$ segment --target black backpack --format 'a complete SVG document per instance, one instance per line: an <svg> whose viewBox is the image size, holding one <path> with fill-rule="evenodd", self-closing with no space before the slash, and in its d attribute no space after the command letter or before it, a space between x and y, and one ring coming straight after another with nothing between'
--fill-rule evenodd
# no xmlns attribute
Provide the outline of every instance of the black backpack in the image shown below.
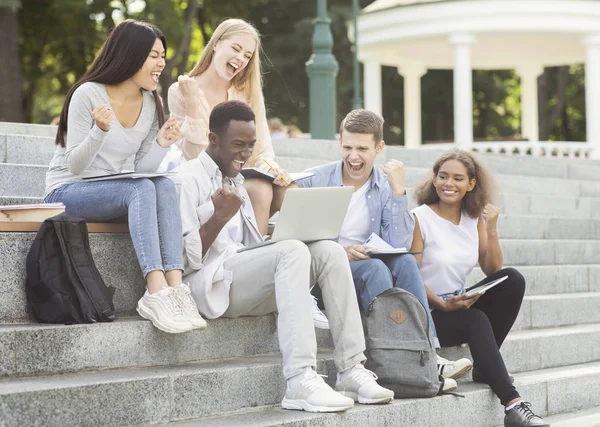
<svg viewBox="0 0 600 427"><path fill-rule="evenodd" d="M114 288L106 286L94 263L90 248L87 227L84 220L61 214L44 221L41 226L27 256L26 263L27 282L26 291L28 301L37 320L43 323L61 323L65 324L103 322L109 322L115 319L113 302Z"/></svg>

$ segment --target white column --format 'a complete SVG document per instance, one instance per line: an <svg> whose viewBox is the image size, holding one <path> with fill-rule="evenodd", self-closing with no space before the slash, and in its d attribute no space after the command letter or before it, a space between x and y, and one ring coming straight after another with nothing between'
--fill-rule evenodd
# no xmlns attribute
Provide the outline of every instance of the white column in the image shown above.
<svg viewBox="0 0 600 427"><path fill-rule="evenodd" d="M475 42L475 38L469 34L454 34L449 37L449 42L454 46L454 71L453 75L454 93L454 136L455 144L461 148L468 149L472 146L473 138L473 116L472 91L471 45Z"/></svg>
<svg viewBox="0 0 600 427"><path fill-rule="evenodd" d="M522 137L534 142L539 140L538 104L538 78L543 72L543 68L540 64L534 63L523 63L516 68L516 72L520 76L521 82L521 131Z"/></svg>
<svg viewBox="0 0 600 427"><path fill-rule="evenodd" d="M586 126L587 142L592 147L591 157L595 159L600 159L600 34L583 39L586 47L585 80L586 116Z"/></svg>
<svg viewBox="0 0 600 427"><path fill-rule="evenodd" d="M381 64L370 60L364 62L363 80L364 96L364 108L382 115L382 91L381 68Z"/></svg>
<svg viewBox="0 0 600 427"><path fill-rule="evenodd" d="M407 148L414 148L420 146L422 142L421 130L422 126L421 113L421 78L427 71L426 67L420 64L402 64L398 69L398 73L403 76L404 80L404 146Z"/></svg>

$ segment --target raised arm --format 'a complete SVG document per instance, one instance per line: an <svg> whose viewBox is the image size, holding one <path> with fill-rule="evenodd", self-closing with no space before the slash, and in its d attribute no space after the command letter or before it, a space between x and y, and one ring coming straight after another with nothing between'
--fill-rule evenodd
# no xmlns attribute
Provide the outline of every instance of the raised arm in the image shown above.
<svg viewBox="0 0 600 427"><path fill-rule="evenodd" d="M90 165L104 144L105 138L109 131L112 114L108 105L102 104L95 105L89 86L81 85L74 93L69 103L65 158L68 171L76 176L83 173Z"/></svg>
<svg viewBox="0 0 600 427"><path fill-rule="evenodd" d="M484 209L482 214L479 219L478 224L479 246L479 263L484 273L488 276L502 269L503 263L503 256L499 241L497 230L497 222L500 209L491 204L487 204Z"/></svg>
<svg viewBox="0 0 600 427"><path fill-rule="evenodd" d="M162 161L172 145L180 138L180 128L177 120L173 117L166 120L162 127L158 130L158 118L156 114L150 130L136 154L135 161L134 160L136 172L156 172Z"/></svg>
<svg viewBox="0 0 600 427"><path fill-rule="evenodd" d="M208 146L208 127L210 108L200 89L194 80L186 76L180 76L177 82L170 87L168 91L168 104L171 114L176 118L181 130L181 135L176 144L183 152L187 160L197 157L199 153Z"/></svg>
<svg viewBox="0 0 600 427"><path fill-rule="evenodd" d="M408 208L408 199L406 195L404 184L404 165L400 162L396 160L391 160L384 165L383 170L387 177L389 185L391 190L387 199L383 205L381 231L381 237L387 242L394 247L411 247L415 225L415 220Z"/></svg>

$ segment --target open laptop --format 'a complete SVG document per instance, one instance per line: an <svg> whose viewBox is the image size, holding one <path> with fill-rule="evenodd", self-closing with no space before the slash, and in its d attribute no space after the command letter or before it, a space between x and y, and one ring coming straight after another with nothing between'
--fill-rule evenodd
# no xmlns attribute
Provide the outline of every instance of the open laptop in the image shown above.
<svg viewBox="0 0 600 427"><path fill-rule="evenodd" d="M337 238L341 230L354 189L352 186L342 187L295 188L287 189L272 236L271 240L238 249L239 252L274 243L279 241L292 239L307 242Z"/></svg>

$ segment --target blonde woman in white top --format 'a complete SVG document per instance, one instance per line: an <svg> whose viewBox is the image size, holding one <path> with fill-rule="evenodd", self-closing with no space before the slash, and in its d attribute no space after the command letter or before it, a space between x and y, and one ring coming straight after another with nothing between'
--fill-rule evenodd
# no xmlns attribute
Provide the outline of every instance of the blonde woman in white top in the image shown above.
<svg viewBox="0 0 600 427"><path fill-rule="evenodd" d="M269 217L280 208L286 188L290 182L287 172L279 167L276 162L266 116L265 104L262 92L262 80L260 60L261 41L258 31L248 22L238 19L227 19L217 27L197 63L187 76L182 76L168 89L168 107L181 125L181 138L176 142L186 160L194 159L208 146L209 117L214 106L224 101L238 100L247 103L255 113L257 140L253 154L243 167L256 167L275 176L273 184L267 181L258 179L247 179L244 185L248 192L253 206L260 231L263 235L267 233Z"/></svg>
<svg viewBox="0 0 600 427"><path fill-rule="evenodd" d="M524 402L513 385L499 350L517 317L525 291L525 278L514 268L502 268L503 258L497 232L498 208L491 204L493 189L492 177L483 164L468 151L455 150L443 154L434 164L432 176L416 189L416 197L420 206L413 210L416 222L411 250L423 253L415 256L421 267L421 271L439 340L442 347L454 346L465 342L469 344L474 363L473 372L474 381L487 383L505 407L505 427L548 426L543 419L532 412L529 403ZM477 263L490 280L507 275L506 280L484 294L469 298L465 294L466 278Z"/></svg>

